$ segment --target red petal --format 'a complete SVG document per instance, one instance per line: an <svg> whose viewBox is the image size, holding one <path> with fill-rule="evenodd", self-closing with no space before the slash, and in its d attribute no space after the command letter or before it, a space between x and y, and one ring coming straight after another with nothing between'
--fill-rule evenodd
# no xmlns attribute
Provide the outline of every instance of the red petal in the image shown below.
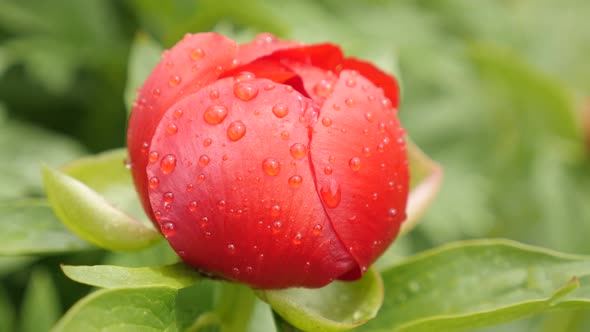
<svg viewBox="0 0 590 332"><path fill-rule="evenodd" d="M285 41L277 38L273 35L269 33L260 33L253 41L248 43L240 44L236 57L238 61L239 65L247 64L280 50L296 47L301 45L301 43L293 41Z"/></svg>
<svg viewBox="0 0 590 332"><path fill-rule="evenodd" d="M354 58L348 58L343 61L342 68L345 69L350 69L355 70L368 79L375 85L383 89L385 96L389 98L394 108L399 108L399 86L394 77L382 71L369 62L364 61Z"/></svg>
<svg viewBox="0 0 590 332"><path fill-rule="evenodd" d="M159 179L157 187L149 190L150 202L159 218L160 227L173 247L186 262L204 270L262 288L279 288L293 286L320 287L357 266L340 242L325 215L323 206L317 196L309 156L309 127L317 115L313 102L288 86L277 84L265 79L257 79L236 83L230 78L225 78L183 99L168 110L156 130L151 147L160 152L160 159L148 165L147 175Z"/></svg>
<svg viewBox="0 0 590 332"><path fill-rule="evenodd" d="M405 216L405 212L409 181L407 158L403 137L404 133L397 118L397 112L384 97L380 90L365 78L352 71L343 70L332 94L326 101L321 109L319 123L315 126L310 148L318 189L331 222L340 239L358 263L360 271L343 276L343 279L353 279L361 274L388 246L395 237Z"/></svg>
<svg viewBox="0 0 590 332"><path fill-rule="evenodd" d="M148 146L155 129L165 111L179 99L214 81L223 70L231 69L237 45L231 40L215 33L202 33L187 36L170 50L164 52L163 58L150 75L140 90L129 121L127 139L132 165L132 172L135 184L145 209L149 215L151 210L147 194L147 179L145 175L145 168L148 162L148 155L150 151L157 151Z"/></svg>

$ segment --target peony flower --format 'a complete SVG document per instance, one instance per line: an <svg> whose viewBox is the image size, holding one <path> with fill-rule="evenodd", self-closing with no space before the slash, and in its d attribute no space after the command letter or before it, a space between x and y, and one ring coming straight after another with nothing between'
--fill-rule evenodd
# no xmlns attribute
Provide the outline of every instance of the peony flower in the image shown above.
<svg viewBox="0 0 590 332"><path fill-rule="evenodd" d="M409 178L404 132L397 117L399 98L396 80L367 62L344 57L339 47L329 43L310 45L280 40L269 34L261 34L252 43L240 44L216 33L190 34L167 52L140 89L129 121L128 146L135 185L147 214L184 261L205 273L245 283L258 288L321 287L335 280L357 280L394 240L405 217Z"/></svg>

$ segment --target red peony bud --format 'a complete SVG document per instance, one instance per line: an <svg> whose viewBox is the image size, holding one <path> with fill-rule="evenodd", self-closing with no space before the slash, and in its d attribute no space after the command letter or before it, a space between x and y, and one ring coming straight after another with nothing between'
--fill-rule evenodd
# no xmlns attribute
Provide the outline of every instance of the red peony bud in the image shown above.
<svg viewBox="0 0 590 332"><path fill-rule="evenodd" d="M134 181L145 209L177 253L189 264L206 272L246 283L259 288L320 287L336 279L357 280L394 239L404 218L409 184L408 165L403 131L397 118L398 88L395 80L369 63L344 57L337 46L330 44L307 45L279 40L269 34L262 34L251 43L239 45L217 33L190 34L167 52L141 88L129 122L128 143Z"/></svg>

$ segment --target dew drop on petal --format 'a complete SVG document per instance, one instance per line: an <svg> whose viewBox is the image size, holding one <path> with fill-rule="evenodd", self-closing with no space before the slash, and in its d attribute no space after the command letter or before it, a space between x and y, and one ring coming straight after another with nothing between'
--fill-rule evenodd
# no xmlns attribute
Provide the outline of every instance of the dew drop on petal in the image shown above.
<svg viewBox="0 0 590 332"><path fill-rule="evenodd" d="M290 153L293 157L297 159L301 159L305 157L307 153L307 149L305 145L301 143L294 143L290 148Z"/></svg>
<svg viewBox="0 0 590 332"><path fill-rule="evenodd" d="M227 116L228 115L228 111L226 107L222 105L214 105L207 108L203 115L205 122L211 125L216 125L222 123Z"/></svg>
<svg viewBox="0 0 590 332"><path fill-rule="evenodd" d="M348 107L352 107L354 104L354 100L351 98L347 98L346 100L345 98L345 103Z"/></svg>
<svg viewBox="0 0 590 332"><path fill-rule="evenodd" d="M331 94L333 90L333 86L331 82L327 80L322 80L317 84L315 85L313 89L314 93L320 97L327 97Z"/></svg>
<svg viewBox="0 0 590 332"><path fill-rule="evenodd" d="M356 157L354 157L349 160L349 167L354 171L358 171L361 167L361 162L360 158Z"/></svg>
<svg viewBox="0 0 590 332"><path fill-rule="evenodd" d="M276 204L278 205L273 205L270 210L270 213L272 217L278 217L281 213L281 209L280 205Z"/></svg>
<svg viewBox="0 0 590 332"><path fill-rule="evenodd" d="M297 175L292 175L288 180L289 185L294 188L297 188L301 186L303 180L301 176Z"/></svg>
<svg viewBox="0 0 590 332"><path fill-rule="evenodd" d="M207 177L203 174L200 174L197 178L197 183L200 184L204 182L206 178Z"/></svg>
<svg viewBox="0 0 590 332"><path fill-rule="evenodd" d="M163 194L163 198L164 202L171 203L174 199L174 194L171 192L165 192L167 193Z"/></svg>
<svg viewBox="0 0 590 332"><path fill-rule="evenodd" d="M356 86L356 80L353 78L349 78L351 79L346 80L345 85L348 87L352 88Z"/></svg>
<svg viewBox="0 0 590 332"><path fill-rule="evenodd" d="M227 134L228 138L232 141L237 141L241 139L246 133L246 126L240 121L235 121L230 124L227 130Z"/></svg>
<svg viewBox="0 0 590 332"><path fill-rule="evenodd" d="M173 172L176 166L176 158L173 154L169 154L165 156L161 159L160 166L161 171L165 174L169 174Z"/></svg>
<svg viewBox="0 0 590 332"><path fill-rule="evenodd" d="M209 97L211 100L215 100L219 98L219 91L215 89L214 89L209 92Z"/></svg>
<svg viewBox="0 0 590 332"><path fill-rule="evenodd" d="M327 127L331 126L332 124L332 119L328 117L323 117L322 120L322 124Z"/></svg>
<svg viewBox="0 0 590 332"><path fill-rule="evenodd" d="M371 155L371 151L370 147L364 147L362 151L363 155L366 157L370 156Z"/></svg>
<svg viewBox="0 0 590 332"><path fill-rule="evenodd" d="M201 155L199 158L198 162L199 166L203 168L207 166L209 164L210 160L209 156L205 155Z"/></svg>
<svg viewBox="0 0 590 332"><path fill-rule="evenodd" d="M324 169L324 173L327 175L333 174L331 173L333 172L332 167L328 166L327 166Z"/></svg>
<svg viewBox="0 0 590 332"><path fill-rule="evenodd" d="M172 236L176 233L176 229L174 223L170 222L166 222L161 225L161 231L163 235L167 238Z"/></svg>
<svg viewBox="0 0 590 332"><path fill-rule="evenodd" d="M280 103L273 106L272 111L274 115L278 118L282 118L288 115L289 111L288 106Z"/></svg>
<svg viewBox="0 0 590 332"><path fill-rule="evenodd" d="M338 207L341 201L341 190L340 185L332 181L324 184L320 189L320 194L325 205L329 208L334 208Z"/></svg>
<svg viewBox="0 0 590 332"><path fill-rule="evenodd" d="M167 133L170 135L175 135L178 131L178 127L173 123L169 123L166 128Z"/></svg>
<svg viewBox="0 0 590 332"><path fill-rule="evenodd" d="M274 221L272 225L272 230L273 234L277 234L281 231L282 227L282 222L280 221Z"/></svg>
<svg viewBox="0 0 590 332"><path fill-rule="evenodd" d="M274 89L275 87L275 85L271 83L270 83L266 85L265 85L263 89L266 91L269 91Z"/></svg>
<svg viewBox="0 0 590 332"><path fill-rule="evenodd" d="M176 75L173 75L169 77L168 84L170 87L174 87L178 86L181 82L182 80L180 76Z"/></svg>
<svg viewBox="0 0 590 332"><path fill-rule="evenodd" d="M212 139L210 138L206 138L203 142L203 146L206 147L210 146L212 143Z"/></svg>
<svg viewBox="0 0 590 332"><path fill-rule="evenodd" d="M366 112L365 115L365 119L369 122L373 122L374 118L374 116L372 112Z"/></svg>
<svg viewBox="0 0 590 332"><path fill-rule="evenodd" d="M297 233L293 238L292 243L297 246L298 245L300 245L302 241L303 235L301 233Z"/></svg>
<svg viewBox="0 0 590 332"><path fill-rule="evenodd" d="M270 158L268 158L264 160L262 164L262 168L265 173L270 176L277 176L280 172L281 166L280 168L280 164L276 159Z"/></svg>
<svg viewBox="0 0 590 332"><path fill-rule="evenodd" d="M228 244L227 246L227 250L228 254L232 255L235 254L236 250L235 245L233 244Z"/></svg>
<svg viewBox="0 0 590 332"><path fill-rule="evenodd" d="M313 235L317 236L321 233L322 229L322 225L318 224L316 224L313 228L312 232L313 234Z"/></svg>
<svg viewBox="0 0 590 332"><path fill-rule="evenodd" d="M198 207L198 202L196 201L191 201L190 203L189 201L188 207L189 211L194 212Z"/></svg>
<svg viewBox="0 0 590 332"><path fill-rule="evenodd" d="M148 182L149 182L149 187L153 189L156 189L158 186L160 182L158 178L156 177L151 177Z"/></svg>
<svg viewBox="0 0 590 332"><path fill-rule="evenodd" d="M254 80L256 78L254 74L253 73L244 71L239 73L235 76L234 77L234 82L237 83Z"/></svg>
<svg viewBox="0 0 590 332"><path fill-rule="evenodd" d="M191 59L196 61L201 59L205 56L205 52L204 50L200 48L195 48L197 49L192 49L189 54L189 55Z"/></svg>
<svg viewBox="0 0 590 332"><path fill-rule="evenodd" d="M247 82L241 82L234 85L234 95L239 99L243 101L249 101L255 98L258 94L258 87L255 85L251 83Z"/></svg>
<svg viewBox="0 0 590 332"><path fill-rule="evenodd" d="M156 163L159 158L159 153L156 151L151 151L149 154L149 162L152 163Z"/></svg>

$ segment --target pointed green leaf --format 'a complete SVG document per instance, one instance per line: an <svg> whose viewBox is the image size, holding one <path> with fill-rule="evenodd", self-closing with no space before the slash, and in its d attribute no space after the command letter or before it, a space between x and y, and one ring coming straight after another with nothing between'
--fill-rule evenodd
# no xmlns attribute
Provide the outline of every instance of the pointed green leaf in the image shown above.
<svg viewBox="0 0 590 332"><path fill-rule="evenodd" d="M131 47L128 63L127 81L125 91L125 102L128 113L128 116L131 112L133 102L137 95L136 91L142 86L145 80L161 59L163 48L146 34L140 32L135 38Z"/></svg>
<svg viewBox="0 0 590 332"><path fill-rule="evenodd" d="M221 321L218 315L214 312L216 296L215 292L217 283L211 280L205 280L197 284L179 290L176 300L176 320L179 331L194 332L217 332L221 331Z"/></svg>
<svg viewBox="0 0 590 332"><path fill-rule="evenodd" d="M383 277L386 289L385 300L378 317L357 330L362 331L396 331L412 332L423 331L455 331L488 326L548 311L560 309L590 308L590 257L567 255L506 240L481 240L456 243L416 255L383 272Z"/></svg>
<svg viewBox="0 0 590 332"><path fill-rule="evenodd" d="M16 330L14 327L14 321L15 311L13 305L10 300L6 292L3 287L0 287L0 331L12 331Z"/></svg>
<svg viewBox="0 0 590 332"><path fill-rule="evenodd" d="M406 210L407 218L401 226L400 235L406 234L415 227L420 218L433 201L439 191L441 185L443 172L442 167L429 158L408 138L406 138L407 149L410 166L410 175L411 179L410 186L411 189Z"/></svg>
<svg viewBox="0 0 590 332"><path fill-rule="evenodd" d="M105 289L92 293L76 303L62 318L52 330L54 332L107 331L171 331L176 331L175 302L177 293L177 289L166 287L149 287L147 288L123 289Z"/></svg>
<svg viewBox="0 0 590 332"><path fill-rule="evenodd" d="M103 197L80 181L60 171L47 167L43 167L42 175L48 198L55 213L65 226L82 238L100 247L112 250L134 250L150 246L161 238L159 233L152 227L135 219L107 202ZM100 176L99 169L96 169L96 176Z"/></svg>
<svg viewBox="0 0 590 332"><path fill-rule="evenodd" d="M47 201L40 199L27 199L23 200L13 200L0 202L0 215L3 221L0 225L0 255L17 255L40 254L67 252L87 249L90 247L88 243L76 236L64 227L54 215Z"/></svg>
<svg viewBox="0 0 590 332"><path fill-rule="evenodd" d="M36 269L31 276L28 287L24 296L21 313L21 332L28 332L47 331L58 321L60 314L60 307L58 294L50 275L46 269Z"/></svg>
<svg viewBox="0 0 590 332"><path fill-rule="evenodd" d="M375 317L383 300L383 283L377 270L371 269L361 279L355 282L334 282L320 289L311 289L293 288L281 290L260 290L256 292L259 297L270 304L272 308L276 312L292 325L304 331L340 331L347 330L360 325Z"/></svg>
<svg viewBox="0 0 590 332"><path fill-rule="evenodd" d="M102 265L94 266L62 266L63 272L71 279L81 283L104 288L131 288L154 287L167 287L177 289L189 286L198 282L201 278L200 274L193 268L183 263L179 263L173 265L163 266L134 268L115 266Z"/></svg>

